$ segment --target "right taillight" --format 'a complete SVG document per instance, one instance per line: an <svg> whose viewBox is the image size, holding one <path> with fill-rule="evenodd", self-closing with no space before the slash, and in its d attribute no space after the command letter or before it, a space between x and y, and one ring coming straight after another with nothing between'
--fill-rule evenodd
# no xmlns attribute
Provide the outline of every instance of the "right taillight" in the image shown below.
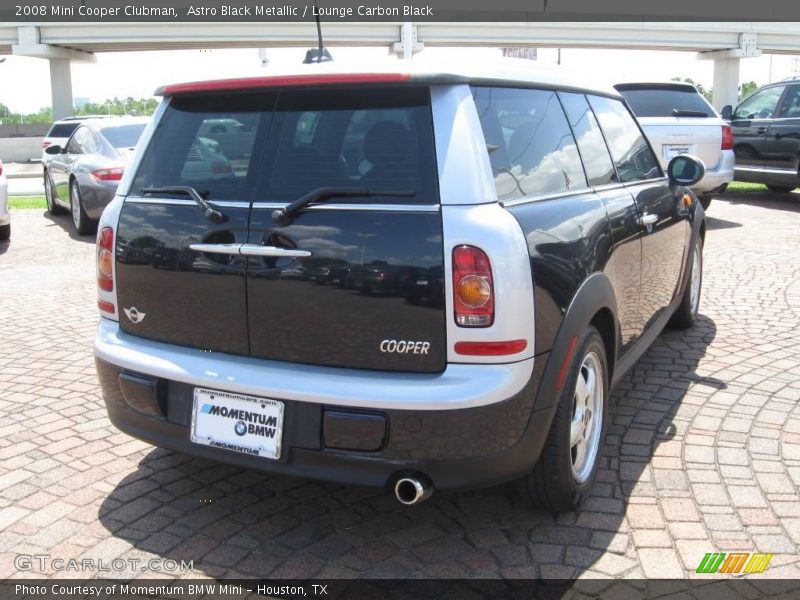
<svg viewBox="0 0 800 600"><path fill-rule="evenodd" d="M113 244L114 232L111 227L104 227L100 232L98 236L97 249L97 285L101 290L109 292L113 291Z"/></svg>
<svg viewBox="0 0 800 600"><path fill-rule="evenodd" d="M722 125L722 135L721 150L733 150L733 135L732 128L728 125Z"/></svg>
<svg viewBox="0 0 800 600"><path fill-rule="evenodd" d="M487 327L492 325L494 320L494 293L491 266L488 256L479 248L466 245L454 247L452 256L453 270L453 286L455 319L457 324L462 327Z"/></svg>

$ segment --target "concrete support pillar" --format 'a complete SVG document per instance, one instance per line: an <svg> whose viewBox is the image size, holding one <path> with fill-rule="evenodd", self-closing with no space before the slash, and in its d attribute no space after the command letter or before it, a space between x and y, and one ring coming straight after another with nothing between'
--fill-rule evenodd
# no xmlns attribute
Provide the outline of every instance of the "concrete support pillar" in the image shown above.
<svg viewBox="0 0 800 600"><path fill-rule="evenodd" d="M736 106L738 98L740 58L729 57L731 58L714 58L713 94L712 104L719 111L723 106L727 105Z"/></svg>
<svg viewBox="0 0 800 600"><path fill-rule="evenodd" d="M73 115L73 98L71 80L71 64L69 59L61 58L49 58L50 70L51 92L53 116L56 120Z"/></svg>

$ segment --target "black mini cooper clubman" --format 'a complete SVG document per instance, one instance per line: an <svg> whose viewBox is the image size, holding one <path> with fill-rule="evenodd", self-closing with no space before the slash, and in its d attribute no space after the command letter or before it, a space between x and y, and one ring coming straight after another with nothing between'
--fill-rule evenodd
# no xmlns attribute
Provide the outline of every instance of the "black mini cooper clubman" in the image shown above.
<svg viewBox="0 0 800 600"><path fill-rule="evenodd" d="M589 89L563 76L495 67L491 72L352 73L325 71L318 66L307 74L169 85L160 90L163 99L112 202L102 215L97 237L99 326L95 343L96 365L110 419L121 431L159 446L262 471L392 489L402 503L412 505L439 489L479 487L516 479L533 502L557 511L574 508L590 488L598 468L610 391L667 324L690 327L697 312L701 289L704 212L688 187L703 177L703 163L689 155L674 158L665 174L631 112L614 89Z"/></svg>

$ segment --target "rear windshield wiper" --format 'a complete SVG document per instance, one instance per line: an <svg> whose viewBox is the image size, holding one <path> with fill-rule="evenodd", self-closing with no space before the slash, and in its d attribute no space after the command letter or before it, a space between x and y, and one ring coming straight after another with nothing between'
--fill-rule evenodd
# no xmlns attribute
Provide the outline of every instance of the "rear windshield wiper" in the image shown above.
<svg viewBox="0 0 800 600"><path fill-rule="evenodd" d="M216 224L220 224L225 222L227 218L222 212L218 210L199 193L194 187L188 186L166 186L162 187L156 187L142 188L140 193L147 194L174 194L186 195L192 198L204 212L204 216L210 221Z"/></svg>
<svg viewBox="0 0 800 600"><path fill-rule="evenodd" d="M672 114L673 117L693 117L704 118L710 116L705 112L701 111L689 110L673 109Z"/></svg>
<svg viewBox="0 0 800 600"><path fill-rule="evenodd" d="M323 187L312 190L283 208L273 211L272 218L277 225L282 226L288 225L291 221L293 216L303 207L311 203L338 197L362 197L381 196L412 197L416 195L416 192L408 190L391 191L371 190L366 188L354 187Z"/></svg>

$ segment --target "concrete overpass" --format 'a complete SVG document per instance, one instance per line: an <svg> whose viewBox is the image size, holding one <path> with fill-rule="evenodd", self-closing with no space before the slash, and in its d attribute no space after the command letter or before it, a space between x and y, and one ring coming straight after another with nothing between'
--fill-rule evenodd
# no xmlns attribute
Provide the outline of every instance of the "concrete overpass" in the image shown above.
<svg viewBox="0 0 800 600"><path fill-rule="evenodd" d="M740 59L767 53L800 54L800 23L736 22L663 22L563 23L537 22L503 23L338 23L325 23L325 46L390 46L407 58L423 46L470 46L573 47L696 51L699 59L714 60L714 105L734 104L737 98ZM36 23L24 24L0 23L0 53L42 58L50 61L53 112L56 119L72 113L70 61L94 61L97 52L250 47L254 48L311 47L316 45L316 31L313 23Z"/></svg>

